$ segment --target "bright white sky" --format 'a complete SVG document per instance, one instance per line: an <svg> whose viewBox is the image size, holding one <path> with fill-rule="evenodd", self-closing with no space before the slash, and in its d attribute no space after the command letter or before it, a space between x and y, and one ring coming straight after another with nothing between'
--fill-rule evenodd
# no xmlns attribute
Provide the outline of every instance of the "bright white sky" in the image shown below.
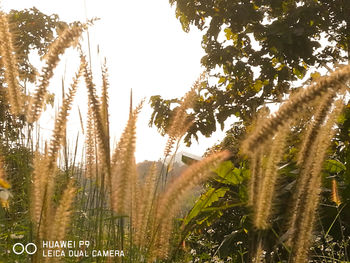
<svg viewBox="0 0 350 263"><path fill-rule="evenodd" d="M149 96L158 95L169 98L182 96L188 90L201 72L200 59L204 54L201 48L201 34L194 29L188 34L182 31L181 25L175 17L175 11L170 6L167 0L154 0L150 1L140 0L113 1L109 0L86 0L86 13L84 6L84 0L62 0L58 1L38 0L3 0L2 5L4 10L29 8L35 6L42 12L46 14L57 13L61 20L69 22L76 20L85 21L87 13L87 18L98 17L102 19L90 28L91 49L93 54L92 63L94 68L99 69L103 57L107 57L111 85L110 97L111 134L117 141L127 120L130 88L134 91L134 105L146 96L146 103L138 123L138 136L136 157L137 161L148 160L156 160L162 157L165 142L165 138L161 137L154 128L148 127L151 110L148 104ZM51 91L59 93L61 89L61 80L64 70L73 72L78 68L75 66L77 54L72 52L62 60L61 65L55 72L56 76L52 81ZM200 144L194 142L192 147L186 151L200 156L206 149L215 143L218 139L223 138L223 132L218 132L211 138L200 138ZM69 124L69 133L74 141L80 125L76 115ZM86 106L86 97L79 93L76 100L83 113ZM44 129L52 129L53 112L44 124ZM68 72L65 76L67 87L70 82L71 78ZM99 73L97 69L96 83L99 83ZM100 57L95 56L99 45ZM76 107L72 114L76 114Z"/></svg>

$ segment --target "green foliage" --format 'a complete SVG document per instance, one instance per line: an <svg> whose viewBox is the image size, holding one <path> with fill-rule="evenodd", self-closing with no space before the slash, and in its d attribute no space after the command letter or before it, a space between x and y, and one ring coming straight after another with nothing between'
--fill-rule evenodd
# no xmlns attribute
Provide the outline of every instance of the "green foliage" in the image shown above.
<svg viewBox="0 0 350 263"><path fill-rule="evenodd" d="M60 21L58 15L55 14L49 15L44 14L34 7L33 8L21 10L11 10L9 14L9 22L13 25L12 30L15 36L15 43L18 55L18 64L20 72L20 76L22 80L27 81L34 82L36 77L36 70L29 60L29 54L33 51L37 52L41 57L47 52L49 44L53 41L59 31L63 29L67 24L64 22Z"/></svg>
<svg viewBox="0 0 350 263"><path fill-rule="evenodd" d="M53 41L58 31L66 25L66 23L60 21L57 15L45 15L35 8L25 9L20 11L16 10L11 10L9 14L9 20L12 25L10 29L15 37L14 41L15 43L18 62L18 68L20 72L20 77L23 82L24 89L26 81L34 82L36 77L36 70L29 60L29 54L32 52L36 52L41 56L45 54L48 49L49 44ZM3 143L9 147L21 137L23 136L22 129L25 123L25 116L12 116L9 111L9 106L6 100L6 89L1 89L0 94L0 136ZM0 70L0 85L3 86L4 74L2 67ZM2 65L1 60L0 65Z"/></svg>
<svg viewBox="0 0 350 263"><path fill-rule="evenodd" d="M244 179L248 178L249 174L248 170L244 168L236 168L231 161L226 161L215 170L215 172L217 175L216 181L220 183L231 185L238 185L243 183Z"/></svg>
<svg viewBox="0 0 350 263"><path fill-rule="evenodd" d="M222 211L228 208L243 205L246 201L246 188L244 183L249 177L249 171L244 166L244 165L239 168L234 167L233 163L230 161L225 161L213 172L217 175L213 179L212 186L203 193L190 212L186 217L183 224L188 225L191 221L197 217L196 224L201 224L205 222L208 226L212 223L209 219L217 218L222 215ZM232 200L227 202L217 202L222 200L221 198L230 193L234 189L238 189L238 197L236 202L232 202ZM204 217L200 217L204 215L207 214L207 216L203 218ZM200 220L197 220L199 216Z"/></svg>
<svg viewBox="0 0 350 263"><path fill-rule="evenodd" d="M0 135L1 141L4 147L9 148L10 148L12 144L17 143L18 143L17 140L23 135L21 130L24 126L25 122L24 116L20 116L16 117L14 116L10 113L9 104L8 104L6 99L5 94L6 91L4 89L0 89Z"/></svg>
<svg viewBox="0 0 350 263"><path fill-rule="evenodd" d="M251 212L246 206L247 193L245 184L249 176L249 171L242 162L237 168L232 162L227 161L215 170L216 176L205 193L201 197L184 220L186 239L188 245L197 252L193 258L201 258L211 259L215 256L220 260L227 260L228 255L235 262L250 262L252 248L257 237L262 238L266 252L266 260L271 263L289 257L290 253L288 246L284 243L289 232L284 226L290 215L289 206L285 204L291 203L300 171L295 161L299 138L303 135L299 128L306 125L299 123L287 139L289 146L282 163L279 168L280 178L280 187L276 190L281 201L274 204L275 215L268 230L258 231L251 225ZM321 262L326 257L336 260L348 260L350 228L348 223L350 219L349 208L349 181L348 170L349 160L348 148L344 145L349 145L350 125L349 118L350 110L346 108L340 120L339 128L333 143L333 148L329 154L330 158L326 160L323 169L323 186L321 196L321 206L317 215L317 224L314 234L314 244L311 249L311 258L317 262ZM332 201L332 178L336 179L341 202L339 206ZM215 196L211 199L210 193L224 193L218 200Z"/></svg>
<svg viewBox="0 0 350 263"><path fill-rule="evenodd" d="M167 101L162 101L161 96L152 96L150 100L151 106L151 107L155 109L151 116L151 119L149 123L150 125L155 124L158 128L162 135L164 135L169 128L170 122L169 120L173 117L173 113L170 109L170 107L172 103L176 103L180 104L180 101L175 99Z"/></svg>
<svg viewBox="0 0 350 263"><path fill-rule="evenodd" d="M203 194L202 194L200 198L195 204L188 215L186 217L183 222L184 225L186 225L194 218L198 215L203 212L208 211L208 208L206 211L205 209L210 206L214 202L218 201L219 199L220 198L224 196L229 189L230 188L224 187L217 189L211 187Z"/></svg>
<svg viewBox="0 0 350 263"><path fill-rule="evenodd" d="M312 67L322 67L327 63L336 64L346 61L348 57L350 30L350 20L348 15L350 8L350 2L342 0L328 1L310 1L274 0L238 1L170 0L169 3L176 6L176 15L185 30L189 32L191 24L201 30L203 35L202 44L205 54L201 61L203 66L209 71L217 82L212 84L204 83L200 98L194 110L195 124L188 134L187 141L197 137L197 132L209 137L216 129L216 121L223 127L225 120L232 115L249 122L260 106L266 102L279 102L286 93L290 91L292 82L302 78L309 72ZM152 107L159 116L164 116L164 122L159 118L150 121L159 129L166 127L166 119L169 115L171 101L157 97L152 97L152 101L163 107ZM321 45L320 39L327 39L332 44L326 45Z"/></svg>
<svg viewBox="0 0 350 263"><path fill-rule="evenodd" d="M196 251L192 259L209 260L215 258L226 259L230 257L234 260L241 260L246 252L248 241L248 231L250 224L246 219L249 213L246 207L247 195L246 182L249 177L249 171L242 162L239 168L235 167L231 161L225 161L213 172L217 175L213 179L210 185L197 201L191 210L183 220L183 236L192 249Z"/></svg>
<svg viewBox="0 0 350 263"><path fill-rule="evenodd" d="M11 194L17 198L10 201L10 209L6 210L0 207L0 222L2 229L0 239L0 259L6 259L10 261L9 257L12 257L6 252L11 250L13 245L20 240L21 242L23 241L30 242L30 220L28 210L29 210L30 196L29 191L32 157L30 150L18 144L14 147L7 149L3 147L2 154L5 158L5 166L7 174L7 178L11 184Z"/></svg>
<svg viewBox="0 0 350 263"><path fill-rule="evenodd" d="M346 170L346 166L342 163L341 162L336 160L329 159L325 161L324 170L328 173L333 174L337 174Z"/></svg>

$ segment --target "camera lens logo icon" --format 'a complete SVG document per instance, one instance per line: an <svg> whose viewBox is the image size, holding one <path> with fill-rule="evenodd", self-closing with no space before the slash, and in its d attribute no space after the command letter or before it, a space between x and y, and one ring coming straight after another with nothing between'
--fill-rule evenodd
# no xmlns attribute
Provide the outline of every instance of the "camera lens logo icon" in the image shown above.
<svg viewBox="0 0 350 263"><path fill-rule="evenodd" d="M30 255L31 255L35 254L37 250L37 246L33 243L29 243L24 246L22 243L18 243L14 244L12 249L15 254L19 255L24 253L25 252Z"/></svg>

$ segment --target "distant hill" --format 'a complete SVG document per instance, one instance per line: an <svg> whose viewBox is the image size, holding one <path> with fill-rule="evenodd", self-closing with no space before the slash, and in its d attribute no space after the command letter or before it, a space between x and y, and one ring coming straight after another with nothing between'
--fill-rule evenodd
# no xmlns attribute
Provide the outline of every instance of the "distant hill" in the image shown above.
<svg viewBox="0 0 350 263"><path fill-rule="evenodd" d="M160 174L163 168L163 173L168 168L169 170L167 177L167 182L169 183L182 173L189 165L201 159L201 157L188 153L183 152L179 152L174 156L168 157L163 167L163 162L164 161L149 161L147 160L137 164L137 169L140 176L142 178L146 176L153 163L156 163L157 173ZM197 199L200 195L203 190L203 187L197 186L188 197L184 205L183 205L179 216L184 217L189 210L194 204ZM167 167L167 165L172 159L174 160L171 166Z"/></svg>
<svg viewBox="0 0 350 263"><path fill-rule="evenodd" d="M186 166L187 166L201 159L201 157L188 153L184 152L180 152L172 156L168 157L165 161L165 165L168 165L171 161L172 163L172 167L170 167L171 176L176 176L184 170ZM139 173L140 176L145 176L151 167L153 163L156 163L157 171L160 172L162 168L164 162L160 160L156 161L150 161L146 160L142 162L137 164L137 169Z"/></svg>

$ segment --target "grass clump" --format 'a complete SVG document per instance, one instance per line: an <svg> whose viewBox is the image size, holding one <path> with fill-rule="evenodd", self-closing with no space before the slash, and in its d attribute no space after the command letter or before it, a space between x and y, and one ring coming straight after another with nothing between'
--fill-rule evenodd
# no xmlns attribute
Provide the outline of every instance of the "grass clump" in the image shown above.
<svg viewBox="0 0 350 263"><path fill-rule="evenodd" d="M307 107L317 105L315 113L311 115L307 129L302 141L297 158L299 173L294 191L292 205L289 211L288 235L286 244L289 248L292 262L306 262L308 258L308 253L312 243L312 235L316 219L316 215L320 200L321 184L323 165L336 130L334 126L345 104L342 99L335 100L345 94L350 76L350 66L345 66L335 71L328 76L320 78L312 85L293 94L286 102L282 104L277 112L261 121L254 131L249 135L243 143L243 151L250 157L252 165L252 173L249 186L250 199L249 204L253 211L253 224L259 230L269 229L274 215L274 207L278 200L278 183L279 169L285 150L285 139L291 131L292 126ZM261 258L260 252L264 249L260 247L256 251L256 259ZM257 240L257 244L262 244L261 240Z"/></svg>

